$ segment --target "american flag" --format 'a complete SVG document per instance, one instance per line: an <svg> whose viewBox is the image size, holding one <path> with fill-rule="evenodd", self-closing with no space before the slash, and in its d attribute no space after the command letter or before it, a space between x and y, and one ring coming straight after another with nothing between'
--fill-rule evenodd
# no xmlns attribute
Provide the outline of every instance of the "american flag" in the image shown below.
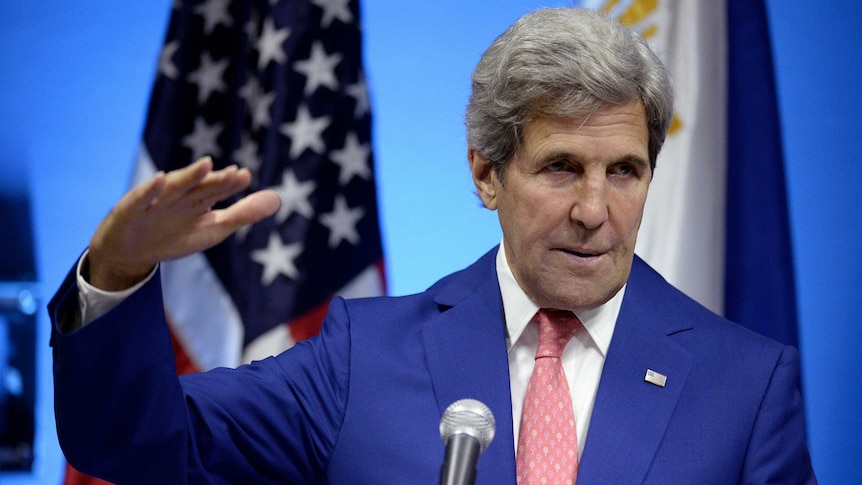
<svg viewBox="0 0 862 485"><path fill-rule="evenodd" d="M358 0L176 0L160 57L133 182L146 180L157 171L182 168L201 156L212 155L216 168L237 164L253 173L252 190L268 188L278 191L283 203L275 216L244 229L209 251L162 264L166 312L174 340L179 373L236 365L273 354L317 333L331 296L354 297L384 294L385 284L371 145L371 120L368 91L362 67L362 45ZM69 469L65 483L100 483Z"/></svg>
<svg viewBox="0 0 862 485"><path fill-rule="evenodd" d="M357 0L266 1L208 0L176 2L164 46L152 95L136 178L147 178L153 170L171 170L211 154L219 167L235 163L253 171L252 189L271 188L280 194L283 204L275 216L242 231L206 253L166 264L163 268L167 310L177 341L197 370L237 364L282 351L296 341L317 334L328 300L334 295L359 296L383 293L382 254L371 150L371 120L368 91L362 67L362 43Z"/></svg>

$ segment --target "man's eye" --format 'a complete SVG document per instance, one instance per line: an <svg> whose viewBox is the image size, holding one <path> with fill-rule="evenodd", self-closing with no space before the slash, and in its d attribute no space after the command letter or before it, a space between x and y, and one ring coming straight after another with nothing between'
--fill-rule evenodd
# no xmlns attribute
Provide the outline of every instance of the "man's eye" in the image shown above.
<svg viewBox="0 0 862 485"><path fill-rule="evenodd" d="M621 164L611 168L610 173L613 175L627 176L636 174L636 168L628 164Z"/></svg>
<svg viewBox="0 0 862 485"><path fill-rule="evenodd" d="M565 162L559 161L558 162L554 162L548 165L547 168L550 171L554 172L558 172L562 171L566 169L567 165Z"/></svg>

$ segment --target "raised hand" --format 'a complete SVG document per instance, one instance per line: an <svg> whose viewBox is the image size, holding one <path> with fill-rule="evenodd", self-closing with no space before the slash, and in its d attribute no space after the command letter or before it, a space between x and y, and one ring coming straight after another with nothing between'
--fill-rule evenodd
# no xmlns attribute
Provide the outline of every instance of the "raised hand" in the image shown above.
<svg viewBox="0 0 862 485"><path fill-rule="evenodd" d="M207 156L186 167L166 174L161 172L128 192L101 222L91 240L88 258L88 281L102 290L116 291L131 287L146 276L158 262L182 257L208 248L222 241L242 226L256 222L275 213L280 205L280 199L274 191L265 190L253 193L224 209L212 210L214 204L247 188L252 177L249 170L232 167L214 171L211 159Z"/></svg>

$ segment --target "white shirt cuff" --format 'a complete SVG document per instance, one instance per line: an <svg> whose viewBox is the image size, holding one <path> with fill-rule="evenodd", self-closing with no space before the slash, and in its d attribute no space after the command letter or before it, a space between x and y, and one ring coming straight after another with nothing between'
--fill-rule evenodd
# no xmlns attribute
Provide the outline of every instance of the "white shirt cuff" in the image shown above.
<svg viewBox="0 0 862 485"><path fill-rule="evenodd" d="M101 317L143 286L156 274L157 266L141 281L135 285L127 289L119 291L108 291L102 290L88 283L83 276L82 272L83 264L88 254L88 249L80 258L76 269L77 283L79 290L79 308L80 312L79 316L80 328Z"/></svg>

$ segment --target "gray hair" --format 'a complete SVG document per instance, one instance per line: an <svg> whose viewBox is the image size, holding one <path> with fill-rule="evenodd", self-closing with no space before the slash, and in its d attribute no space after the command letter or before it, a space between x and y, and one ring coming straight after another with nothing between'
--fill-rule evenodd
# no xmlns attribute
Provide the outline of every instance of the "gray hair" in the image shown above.
<svg viewBox="0 0 862 485"><path fill-rule="evenodd" d="M491 162L501 180L504 168L519 147L523 126L527 121L540 117L585 117L606 106L641 100L645 107L649 137L648 149L651 168L655 168L656 159L665 139L673 114L673 92L666 69L640 35L591 11L572 8L540 9L525 15L500 35L484 53L472 75L472 91L466 113L467 139L469 146Z"/></svg>

